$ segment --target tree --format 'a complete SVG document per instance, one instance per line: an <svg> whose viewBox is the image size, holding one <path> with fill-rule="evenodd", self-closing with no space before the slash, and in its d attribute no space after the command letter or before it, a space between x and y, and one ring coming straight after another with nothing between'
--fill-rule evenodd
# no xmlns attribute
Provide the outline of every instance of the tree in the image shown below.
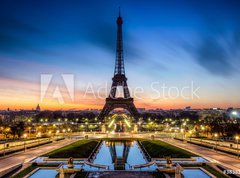
<svg viewBox="0 0 240 178"><path fill-rule="evenodd" d="M11 132L14 138L16 137L16 134L19 139L24 132L24 129L25 123L22 121L14 123L10 126Z"/></svg>

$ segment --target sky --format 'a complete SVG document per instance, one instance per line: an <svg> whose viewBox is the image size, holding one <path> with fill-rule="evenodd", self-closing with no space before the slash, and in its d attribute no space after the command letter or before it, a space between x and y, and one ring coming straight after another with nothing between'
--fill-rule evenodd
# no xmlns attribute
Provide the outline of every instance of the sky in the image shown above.
<svg viewBox="0 0 240 178"><path fill-rule="evenodd" d="M183 108L187 106L198 108L219 107L223 108L232 107L240 107L240 81L240 0L214 0L210 1L204 0L172 0L168 1L154 0L117 0L113 1L53 0L0 0L0 109L33 109L38 104L44 109L51 109L55 110L62 109L101 109L110 90L114 69L116 52L116 32L117 28L116 21L119 5L121 9L121 15L123 19L123 36L125 71L129 88L137 108L159 108L168 109ZM122 96L120 91L118 96Z"/></svg>

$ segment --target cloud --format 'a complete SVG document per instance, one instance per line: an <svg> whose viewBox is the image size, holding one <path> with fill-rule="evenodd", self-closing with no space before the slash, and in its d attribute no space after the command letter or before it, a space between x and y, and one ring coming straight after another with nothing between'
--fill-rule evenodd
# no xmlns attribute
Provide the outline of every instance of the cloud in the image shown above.
<svg viewBox="0 0 240 178"><path fill-rule="evenodd" d="M35 28L33 24L30 25L20 20L18 20L13 17L7 17L3 15L1 16L0 14L0 27L1 25L0 32L0 52L12 53L27 52L25 51L36 53L40 53L44 54L47 53L51 53L47 50L43 49L37 47L37 43L36 42L43 38L44 34L44 32L37 28Z"/></svg>
<svg viewBox="0 0 240 178"><path fill-rule="evenodd" d="M102 19L97 19L93 20L85 30L85 40L94 45L103 48L111 53L112 53L114 57L116 52L117 36L117 25L115 21L115 18L113 18L108 21L107 22ZM135 40L133 36L129 33L128 29L123 23L123 40L124 56L128 56L128 61L135 61L136 59L140 60L143 59L144 54L142 50L133 45Z"/></svg>
<svg viewBox="0 0 240 178"><path fill-rule="evenodd" d="M222 46L216 39L209 37L210 38L203 39L201 43L196 49L195 54L197 62L210 73L214 74L215 75L226 76L230 76L232 73L232 66L230 62L231 56L228 54L227 49Z"/></svg>
<svg viewBox="0 0 240 178"><path fill-rule="evenodd" d="M12 17L2 15L0 17L0 21L1 29L0 31L15 31L17 29L18 31L30 33L40 33L43 31L41 31L37 28L33 27L35 26L29 25Z"/></svg>
<svg viewBox="0 0 240 178"><path fill-rule="evenodd" d="M89 27L85 29L85 34L86 40L93 44L97 46L102 47L112 52L113 52L115 48L114 47L116 43L116 31L114 25L114 24L104 22L96 19L96 23L89 24Z"/></svg>
<svg viewBox="0 0 240 178"><path fill-rule="evenodd" d="M183 48L191 55L192 55L196 62L208 72L213 75L223 77L229 77L235 74L237 70L235 68L234 63L239 62L240 56L239 50L240 44L240 34L239 36L240 31L236 23L217 19L205 14L203 17L203 22L200 29L196 30L197 41L192 40L191 42L183 42L185 43ZM235 19L239 18L236 15Z"/></svg>

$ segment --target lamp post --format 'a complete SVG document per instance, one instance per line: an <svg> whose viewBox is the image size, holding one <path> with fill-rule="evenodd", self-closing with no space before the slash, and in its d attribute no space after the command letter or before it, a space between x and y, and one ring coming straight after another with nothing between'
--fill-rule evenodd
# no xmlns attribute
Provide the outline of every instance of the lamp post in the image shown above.
<svg viewBox="0 0 240 178"><path fill-rule="evenodd" d="M138 122L138 132L140 132L141 128L140 130L141 122Z"/></svg>
<svg viewBox="0 0 240 178"><path fill-rule="evenodd" d="M176 138L176 134L177 130L175 128L174 133L174 138Z"/></svg>
<svg viewBox="0 0 240 178"><path fill-rule="evenodd" d="M57 130L56 133L56 134L58 140L59 132L61 131Z"/></svg>
<svg viewBox="0 0 240 178"><path fill-rule="evenodd" d="M86 128L86 132L88 132L88 122L85 122Z"/></svg>
<svg viewBox="0 0 240 178"><path fill-rule="evenodd" d="M184 136L183 132L184 134L184 129L181 129L180 131L182 135L182 140L184 140Z"/></svg>
<svg viewBox="0 0 240 178"><path fill-rule="evenodd" d="M41 132L38 132L37 134L38 140L38 145L40 142Z"/></svg>
<svg viewBox="0 0 240 178"><path fill-rule="evenodd" d="M24 153L26 150L26 142L27 134L26 133L23 135L24 139Z"/></svg>
<svg viewBox="0 0 240 178"><path fill-rule="evenodd" d="M204 133L205 128L206 127L202 127L201 129ZM201 137L201 146L202 144L203 138L203 134Z"/></svg>
<svg viewBox="0 0 240 178"><path fill-rule="evenodd" d="M31 127L28 127L28 137L30 138L31 137L30 134Z"/></svg>
<svg viewBox="0 0 240 178"><path fill-rule="evenodd" d="M239 152L238 145L239 141L238 143L239 139L239 136L236 136L235 138L237 141L237 158L239 158Z"/></svg>
<svg viewBox="0 0 240 178"><path fill-rule="evenodd" d="M63 137L64 139L65 135L66 130L64 128L63 130Z"/></svg>
<svg viewBox="0 0 240 178"><path fill-rule="evenodd" d="M53 132L50 131L48 132L49 136L49 142L51 139L51 133Z"/></svg>
<svg viewBox="0 0 240 178"><path fill-rule="evenodd" d="M189 131L190 137L190 142L191 140L192 131Z"/></svg>
<svg viewBox="0 0 240 178"><path fill-rule="evenodd" d="M6 132L9 132L10 128L6 128L8 129L5 129L5 134L4 133L5 137L4 146L4 151L3 156L5 156L6 152L6 146L7 140L7 136L6 134L5 136Z"/></svg>
<svg viewBox="0 0 240 178"><path fill-rule="evenodd" d="M71 136L71 129L69 127L67 130L69 134L69 140Z"/></svg>
<svg viewBox="0 0 240 178"><path fill-rule="evenodd" d="M1 133L1 137L3 134L3 127L0 127Z"/></svg>
<svg viewBox="0 0 240 178"><path fill-rule="evenodd" d="M218 134L216 133L215 132L214 136L216 139L216 144L215 149L217 152L217 146L218 138Z"/></svg>
<svg viewBox="0 0 240 178"><path fill-rule="evenodd" d="M6 149L5 151L6 147L5 149L6 144L6 140L7 140L5 137L4 143L4 147L3 158L5 155Z"/></svg>

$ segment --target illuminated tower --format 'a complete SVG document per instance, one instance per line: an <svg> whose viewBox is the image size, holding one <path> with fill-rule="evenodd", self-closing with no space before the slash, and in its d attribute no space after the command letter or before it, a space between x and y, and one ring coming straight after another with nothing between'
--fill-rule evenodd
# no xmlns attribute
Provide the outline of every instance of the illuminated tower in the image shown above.
<svg viewBox="0 0 240 178"><path fill-rule="evenodd" d="M124 62L123 49L122 28L123 21L119 11L119 15L116 22L117 22L117 39L116 58L115 65L114 76L112 79L112 83L111 90L109 95L106 99L106 103L98 117L100 119L104 119L104 117L108 115L110 112L116 108L122 108L128 110L131 115L136 118L139 115L137 110L134 104L133 100L130 96L129 90L127 84L127 79L125 75ZM119 86L123 88L123 97L116 97L116 93L118 85Z"/></svg>

